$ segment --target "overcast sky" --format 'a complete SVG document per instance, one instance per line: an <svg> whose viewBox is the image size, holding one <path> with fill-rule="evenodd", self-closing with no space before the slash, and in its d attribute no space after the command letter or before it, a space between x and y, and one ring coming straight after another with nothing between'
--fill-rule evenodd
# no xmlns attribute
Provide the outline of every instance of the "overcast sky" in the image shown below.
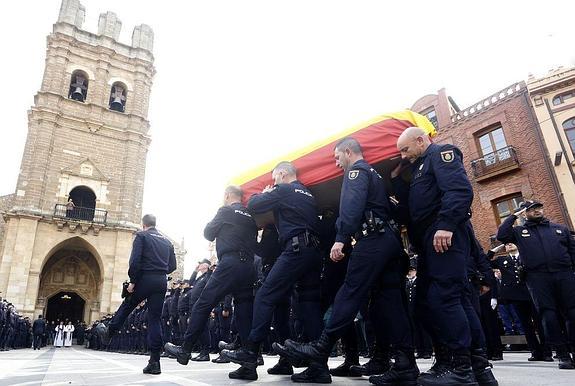
<svg viewBox="0 0 575 386"><path fill-rule="evenodd" d="M411 106L419 97L445 87L461 109L516 81L526 79L529 73L540 75L557 66L575 64L574 1L439 1L231 0L223 1L81 0L87 11L83 28L96 33L99 13L113 10L123 23L120 41L130 44L134 25L148 23L155 32L154 52L157 74L154 81L149 116L152 140L147 161L144 211L156 213L160 228L176 241L184 237L190 263L207 256L207 243L202 237L203 228L221 204L222 190L229 179L245 170L322 137L382 114ZM61 0L2 1L0 29L2 56L0 63L1 106L0 195L14 193L27 130L27 113L40 86L44 68L46 39L58 17Z"/></svg>

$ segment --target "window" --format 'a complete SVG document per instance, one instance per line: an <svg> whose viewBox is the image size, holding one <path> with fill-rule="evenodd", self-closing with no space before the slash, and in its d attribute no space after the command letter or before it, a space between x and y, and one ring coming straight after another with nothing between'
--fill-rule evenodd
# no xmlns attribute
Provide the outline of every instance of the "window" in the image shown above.
<svg viewBox="0 0 575 386"><path fill-rule="evenodd" d="M69 91L68 98L81 102L85 101L87 96L88 82L88 77L83 71L77 70L73 72L71 79Z"/></svg>
<svg viewBox="0 0 575 386"><path fill-rule="evenodd" d="M555 106L565 103L565 101L571 98L575 98L575 90L571 90L569 91L558 95L553 98L552 103Z"/></svg>
<svg viewBox="0 0 575 386"><path fill-rule="evenodd" d="M438 122L435 109L434 108L430 108L423 112L422 111L422 115L426 116L436 129L438 129Z"/></svg>
<svg viewBox="0 0 575 386"><path fill-rule="evenodd" d="M517 209L523 200L522 194L518 194L498 200L493 202L494 209L498 225L502 222Z"/></svg>
<svg viewBox="0 0 575 386"><path fill-rule="evenodd" d="M563 124L562 125L569 143L571 147L573 154L575 154L575 117L573 117L563 122Z"/></svg>
<svg viewBox="0 0 575 386"><path fill-rule="evenodd" d="M110 94L109 109L120 112L125 112L126 96L127 89L125 85L119 82L115 82L112 86Z"/></svg>
<svg viewBox="0 0 575 386"><path fill-rule="evenodd" d="M482 135L478 138L479 146L486 166L492 165L499 161L507 159L511 157L502 127L498 125L498 127Z"/></svg>

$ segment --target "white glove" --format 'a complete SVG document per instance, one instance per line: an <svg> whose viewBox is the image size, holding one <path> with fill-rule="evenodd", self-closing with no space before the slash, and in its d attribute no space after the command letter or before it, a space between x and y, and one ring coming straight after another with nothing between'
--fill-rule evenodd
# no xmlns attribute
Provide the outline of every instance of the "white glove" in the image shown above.
<svg viewBox="0 0 575 386"><path fill-rule="evenodd" d="M490 304L492 309L495 310L498 304L498 302L496 298L492 298Z"/></svg>

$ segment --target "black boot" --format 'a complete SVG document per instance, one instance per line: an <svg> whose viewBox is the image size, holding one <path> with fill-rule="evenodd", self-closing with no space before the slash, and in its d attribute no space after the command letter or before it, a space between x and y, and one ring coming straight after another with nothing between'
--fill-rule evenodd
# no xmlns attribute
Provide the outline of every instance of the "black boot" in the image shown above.
<svg viewBox="0 0 575 386"><path fill-rule="evenodd" d="M348 377L352 376L350 372L350 366L359 366L359 354L357 350L348 349L345 353L345 361L339 366L335 368L328 370L332 376L343 377Z"/></svg>
<svg viewBox="0 0 575 386"><path fill-rule="evenodd" d="M369 376L383 373L387 371L391 368L391 360L390 353L388 348L382 348L376 345L373 356L368 362L362 365L357 366L355 365L350 367L350 375L358 377L363 376Z"/></svg>
<svg viewBox="0 0 575 386"><path fill-rule="evenodd" d="M295 372L293 372L293 368L291 364L288 359L282 356L280 356L278 363L272 367L267 370L268 374L275 375L291 375Z"/></svg>
<svg viewBox="0 0 575 386"><path fill-rule="evenodd" d="M242 366L236 370L229 373L228 375L230 379L251 380L257 380L258 378L257 372L255 368L251 369L250 369L246 367Z"/></svg>
<svg viewBox="0 0 575 386"><path fill-rule="evenodd" d="M473 349L471 356L472 369L479 386L498 386L498 382L495 378L492 372L491 368L493 367L491 363L487 360L487 355L485 349Z"/></svg>
<svg viewBox="0 0 575 386"><path fill-rule="evenodd" d="M309 367L310 363L308 360L304 360L299 357L296 353L288 349L284 346L276 342L272 343L272 347L275 353L288 360L292 367L301 368L305 368Z"/></svg>
<svg viewBox="0 0 575 386"><path fill-rule="evenodd" d="M418 377L420 373L416 363L413 350L398 350L394 358L394 362L390 370L380 375L374 375L369 378L369 382L376 385L395 386L401 385L402 386L416 386Z"/></svg>
<svg viewBox="0 0 575 386"><path fill-rule="evenodd" d="M219 356L211 361L214 363L230 363L230 361L222 356L220 354Z"/></svg>
<svg viewBox="0 0 575 386"><path fill-rule="evenodd" d="M227 350L225 349L221 351L221 355L225 358L229 359L230 361L238 364L251 370L256 368L258 359L259 351L259 345L252 343L248 342L245 346L240 348L236 350Z"/></svg>
<svg viewBox="0 0 575 386"><path fill-rule="evenodd" d="M337 339L334 337L329 335L324 331L318 340L308 343L299 343L288 339L285 343L285 348L292 353L295 357L312 362L322 363L326 364L333 346Z"/></svg>
<svg viewBox="0 0 575 386"><path fill-rule="evenodd" d="M210 361L209 351L203 350L195 357L190 359L193 361L198 362L203 362Z"/></svg>
<svg viewBox="0 0 575 386"><path fill-rule="evenodd" d="M296 383L318 383L327 384L332 382L331 376L328 368L326 364L320 363L312 363L307 369L302 372L291 376L291 380Z"/></svg>
<svg viewBox="0 0 575 386"><path fill-rule="evenodd" d="M567 346L558 346L556 351L559 361L558 368L561 369L575 369L575 366L569 352L567 348Z"/></svg>
<svg viewBox="0 0 575 386"><path fill-rule="evenodd" d="M447 346L441 345L437 345L434 350L435 356L435 361L431 368L427 371L420 374L420 377L434 376L434 375L442 373L450 368L452 360L451 354Z"/></svg>
<svg viewBox="0 0 575 386"><path fill-rule="evenodd" d="M143 369L143 373L145 374L149 374L156 375L161 374L161 370L159 361L149 361L147 366Z"/></svg>
<svg viewBox="0 0 575 386"><path fill-rule="evenodd" d="M479 386L475 378L471 365L471 357L468 350L461 350L453 355L452 365L440 372L435 371L435 374L419 378L418 385L423 386Z"/></svg>
<svg viewBox="0 0 575 386"><path fill-rule="evenodd" d="M176 358L178 363L182 364L183 365L187 365L190 359L190 355L191 353L186 350L181 346L177 346L171 343L167 343L163 346L165 351L170 357L172 356Z"/></svg>
<svg viewBox="0 0 575 386"><path fill-rule="evenodd" d="M221 350L225 349L230 350L235 350L239 348L240 346L240 342L239 337L236 337L233 342L228 343L224 341L219 341L218 346L219 349Z"/></svg>

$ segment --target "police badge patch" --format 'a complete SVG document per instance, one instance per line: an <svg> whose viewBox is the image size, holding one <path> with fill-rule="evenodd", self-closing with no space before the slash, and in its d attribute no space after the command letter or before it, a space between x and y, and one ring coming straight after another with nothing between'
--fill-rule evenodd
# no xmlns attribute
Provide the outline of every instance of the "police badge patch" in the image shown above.
<svg viewBox="0 0 575 386"><path fill-rule="evenodd" d="M359 170L351 170L350 172L349 170L348 177L351 181L352 180L358 177L359 173Z"/></svg>
<svg viewBox="0 0 575 386"><path fill-rule="evenodd" d="M443 151L440 153L442 161L445 162L452 162L454 158L454 155L453 150L449 150L447 151Z"/></svg>

